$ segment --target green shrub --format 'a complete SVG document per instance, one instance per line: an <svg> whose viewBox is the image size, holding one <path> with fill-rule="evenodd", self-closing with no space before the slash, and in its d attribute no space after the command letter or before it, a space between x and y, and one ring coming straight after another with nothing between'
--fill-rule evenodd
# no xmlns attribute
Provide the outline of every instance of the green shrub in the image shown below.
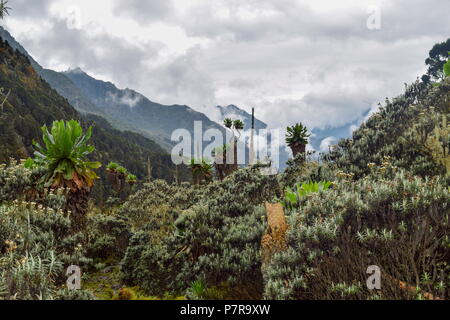
<svg viewBox="0 0 450 320"><path fill-rule="evenodd" d="M151 183L146 184L128 199L118 211L118 215L126 219L131 226L133 230L137 230L151 223L154 232L164 234L168 231L167 228L171 229L177 217L176 212L189 208L199 200L202 196L202 190L198 187L191 187L190 184L184 183L180 186L174 185L170 185L166 182L162 180L156 180Z"/></svg>
<svg viewBox="0 0 450 320"><path fill-rule="evenodd" d="M368 165L372 163L380 165L386 157L391 157L393 165L417 175L424 176L445 175L447 170L444 163L438 159L448 157L449 144L448 133L436 138L436 129L441 126L443 117L446 118L446 123L450 123L450 107L448 103L450 96L450 78L446 78L436 88L419 81L407 87L404 94L390 101L386 100L386 105L380 108L380 111L374 114L353 133L352 139L342 139L325 158L338 169L355 174L355 178L360 178L369 173ZM436 148L429 145L432 141L437 139L442 146L438 149L440 154L436 154Z"/></svg>
<svg viewBox="0 0 450 320"><path fill-rule="evenodd" d="M123 256L127 247L130 235L127 225L123 219L112 216L100 215L94 215L89 217L87 235L88 233L87 256L93 259L106 259L111 258L120 260Z"/></svg>
<svg viewBox="0 0 450 320"><path fill-rule="evenodd" d="M64 271L67 266L74 264L84 267L90 263L89 259L85 258L84 251L82 247L82 237L78 234L69 236L70 220L62 211L44 207L35 203L22 202L18 203L0 205L0 219L3 231L0 237L3 245L0 254L0 266L1 282L6 288L5 299L52 299L58 287L66 281Z"/></svg>
<svg viewBox="0 0 450 320"><path fill-rule="evenodd" d="M140 284L148 293L153 295L168 292L175 295L186 292L195 281L202 281L208 288L228 286L231 297L240 298L258 298L262 296L263 286L261 270L260 243L265 227L265 212L261 204L281 194L275 177L260 175L258 170L244 169L238 171L223 181L210 184L200 191L198 196L190 197L190 207L186 207L186 200L182 201L185 206L177 206L180 210L175 221L167 227L168 232L162 237L155 239L152 233L153 227L149 225L149 229L140 231L132 238L122 265L125 283L132 285ZM141 198L153 198L152 203L158 203L165 200L148 193L142 193ZM177 199L172 199L170 203L176 203Z"/></svg>
<svg viewBox="0 0 450 320"><path fill-rule="evenodd" d="M64 284L66 279L64 271L67 266L74 264L84 267L91 263L86 257L83 247L83 236L79 234L70 234L70 219L62 210L65 203L65 197L62 191L41 190L34 184L33 171L26 169L21 164L13 163L9 166L0 166L0 176L8 182L0 187L8 196L0 200L0 283L1 299L53 299L59 287ZM34 201L27 201L30 197Z"/></svg>
<svg viewBox="0 0 450 320"><path fill-rule="evenodd" d="M31 185L32 171L26 168L22 165L13 160L10 165L0 164L0 202L7 201L11 201L17 199L19 195L24 195L25 192L29 190Z"/></svg>
<svg viewBox="0 0 450 320"><path fill-rule="evenodd" d="M297 183L294 188L294 190L289 187L286 188L283 203L284 207L289 208L294 208L299 206L301 200L310 194L315 193L322 192L328 190L332 186L332 182L324 181L319 182Z"/></svg>
<svg viewBox="0 0 450 320"><path fill-rule="evenodd" d="M96 300L95 296L90 292L85 290L73 290L63 289L58 291L57 291L54 297L54 300L66 301L67 300L73 301L76 300L82 301L91 300Z"/></svg>
<svg viewBox="0 0 450 320"><path fill-rule="evenodd" d="M122 279L125 284L134 286L139 285L147 294L155 296L161 296L168 291L175 291L179 292L183 290L183 283L178 282L177 276L183 266L181 263L189 264L189 261L182 261L173 258L177 252L170 249L165 243L155 243L151 236L151 232L147 231L139 231L131 238L130 243L125 256L121 263Z"/></svg>
<svg viewBox="0 0 450 320"><path fill-rule="evenodd" d="M382 271L382 290L378 295L384 299L405 299L417 297L414 292L400 288L400 281L435 296L448 299L450 295L450 267L449 224L450 204L449 190L445 180L439 177L422 179L403 172L391 173L387 170L378 171L375 167L373 173L365 179L354 182L338 183L336 187L321 194L312 194L306 201L300 210L294 209L290 214L289 222L291 227L287 236L288 250L275 254L265 273L265 297L271 299L371 299L374 293L365 287L367 277L366 270L369 265L378 265ZM422 281L423 275L429 275L430 280L426 283Z"/></svg>

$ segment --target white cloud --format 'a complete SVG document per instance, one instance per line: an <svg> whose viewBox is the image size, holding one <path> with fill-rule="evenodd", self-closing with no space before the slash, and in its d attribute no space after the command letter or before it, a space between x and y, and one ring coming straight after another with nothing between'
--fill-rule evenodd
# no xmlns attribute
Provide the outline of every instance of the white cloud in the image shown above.
<svg viewBox="0 0 450 320"><path fill-rule="evenodd" d="M320 145L320 150L325 152L329 151L329 146L330 146L337 143L337 139L334 137L326 137L328 138L323 139Z"/></svg>
<svg viewBox="0 0 450 320"><path fill-rule="evenodd" d="M108 102L111 102L115 104L123 104L128 106L131 108L135 107L143 98L142 96L130 90L125 90L124 94L120 96L119 97L117 93L114 93L108 92L106 98Z"/></svg>
<svg viewBox="0 0 450 320"><path fill-rule="evenodd" d="M300 121L312 127L342 126L362 119L368 109L375 109L378 102L402 92L404 82L411 82L425 71L424 61L431 46L449 37L448 0L436 0L429 2L418 0L345 0L341 1L259 0L190 0L140 1L80 0L75 3L81 10L81 29L68 29L65 18L69 6L73 5L73 0L50 0L34 1L17 0L10 3L14 10L6 21L8 29L42 65L60 70L79 66L92 75L124 87L133 88L154 101L167 104L186 104L215 117L213 106L234 104L245 107L248 112L254 106L257 117L268 123L271 128L281 128ZM366 28L367 6L380 4L382 22L380 30L373 31Z"/></svg>

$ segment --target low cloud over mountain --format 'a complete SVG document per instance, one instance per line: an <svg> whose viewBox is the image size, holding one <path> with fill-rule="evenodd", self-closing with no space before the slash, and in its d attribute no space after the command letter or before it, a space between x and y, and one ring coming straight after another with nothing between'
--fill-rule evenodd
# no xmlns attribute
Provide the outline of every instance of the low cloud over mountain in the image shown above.
<svg viewBox="0 0 450 320"><path fill-rule="evenodd" d="M77 1L75 8L70 0L18 1L11 3L15 13L6 20L7 27L42 65L59 71L79 66L97 78L113 82L123 88L130 87L163 104L185 104L200 110L213 108L217 105L234 104L245 107L248 113L254 106L260 118L271 127L282 128L299 120L314 128L338 127L362 120L368 109L373 108L387 96L394 96L402 91L402 83L413 81L425 71L424 60L431 45L447 38L450 25L447 0L423 1L367 1L348 0L337 3L322 0L311 2L290 0L262 1L247 0L147 1ZM366 25L371 5L380 6L380 30L370 30Z"/></svg>

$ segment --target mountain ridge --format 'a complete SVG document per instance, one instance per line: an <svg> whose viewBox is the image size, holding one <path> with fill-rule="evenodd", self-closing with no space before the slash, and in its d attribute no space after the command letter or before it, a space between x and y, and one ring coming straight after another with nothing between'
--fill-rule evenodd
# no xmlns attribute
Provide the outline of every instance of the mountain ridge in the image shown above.
<svg viewBox="0 0 450 320"><path fill-rule="evenodd" d="M91 76L79 68L63 72L83 93L86 96L105 113L113 118L119 118L123 122L130 125L151 137L155 137L158 142L169 151L173 144L171 137L174 130L181 129L187 129L193 137L194 121L202 121L203 131L211 128L218 129L225 134L225 128L210 119L203 113L197 111L186 105L165 105L151 101L144 95L132 89L120 89L112 83L96 79Z"/></svg>
<svg viewBox="0 0 450 320"><path fill-rule="evenodd" d="M252 115L243 109L233 104L225 106L221 106L219 105L215 107L221 114L221 122L226 118L239 119L244 122L244 130L251 130L251 125ZM262 121L255 117L255 130L267 129L268 125Z"/></svg>
<svg viewBox="0 0 450 320"><path fill-rule="evenodd" d="M93 124L93 131L92 144L97 148L92 155L93 159L98 160L105 166L111 161L119 162L141 179L147 179L147 158L151 159L153 168L152 177L174 182L175 165L172 163L170 154L166 153L159 145L149 139L132 132L122 131L112 128L104 118L90 114L90 119L81 114L63 97L42 78L33 67L28 57L12 47L0 38L0 87L10 94L3 107L0 116L0 143L3 147L0 151L0 162L8 162L11 157L17 159L25 159L33 154L32 140L39 140L42 135L41 128L44 125L50 126L54 120L79 120L84 129ZM97 184L95 193L101 198L106 199L101 194L109 195L111 191L107 186L105 169L100 169L99 173L102 178L102 182ZM182 178L187 179L187 170L182 169Z"/></svg>
<svg viewBox="0 0 450 320"><path fill-rule="evenodd" d="M10 32L1 26L0 27L0 37L7 41L10 46L14 49L16 49L28 58L35 71L61 95L67 99L78 111L88 113L101 114L101 111L86 98L77 87L73 85L70 80L60 73L49 69L43 68L28 52L10 33Z"/></svg>
<svg viewBox="0 0 450 320"><path fill-rule="evenodd" d="M193 137L193 127L194 121L202 121L204 131L212 127L225 133L226 129L220 124L227 117L244 120L244 130L249 130L251 126L251 114L234 104L213 107L220 115L220 119L211 119L205 114L185 105L165 105L154 102L142 94L132 89L120 89L112 82L95 79L79 67L61 72L43 68L26 50L20 43L16 41L8 31L0 26L0 36L4 37L11 46L27 56L36 72L54 88L57 92L68 100L73 107L83 114L92 114L104 117L115 129L135 132L155 141L169 153L174 144L171 140L171 134L174 130L182 128L187 129ZM326 140L336 142L341 138L347 138L351 136L351 127L358 123L351 123L338 128L332 127L324 129L313 128L310 144L315 151L323 152L322 143ZM281 158L281 168L284 169L285 163L290 156L283 146L280 150ZM268 124L255 117L255 130L268 129ZM191 150L193 154L196 150Z"/></svg>

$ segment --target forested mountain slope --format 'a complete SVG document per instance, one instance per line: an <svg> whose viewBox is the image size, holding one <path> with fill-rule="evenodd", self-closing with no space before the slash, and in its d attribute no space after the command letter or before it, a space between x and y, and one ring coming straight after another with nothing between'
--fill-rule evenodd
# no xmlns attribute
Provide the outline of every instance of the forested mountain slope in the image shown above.
<svg viewBox="0 0 450 320"><path fill-rule="evenodd" d="M102 116L117 129L128 130L143 134L147 137L156 141L168 151L173 144L170 139L173 131L180 128L188 129L193 135L194 127L194 121L202 121L203 129L214 128L225 131L223 127L211 120L204 114L196 111L187 106L175 105L169 106L156 103L151 101L141 94L129 89L121 90L111 83L98 80L88 75L79 68L65 72L58 72L44 68L35 61L22 45L15 40L8 31L0 26L0 36L9 42L12 48L16 49L26 56L37 73L53 88L62 96L66 98L75 109L82 113L89 113Z"/></svg>
<svg viewBox="0 0 450 320"><path fill-rule="evenodd" d="M96 79L90 76L79 68L63 72L83 93L87 97L106 114L112 118L119 119L122 123L132 126L149 137L155 138L158 143L170 150L172 144L171 139L171 134L177 129L187 129L193 137L195 121L201 121L202 125L203 131L212 128L225 132L224 128L218 124L212 121L204 114L196 111L185 105L164 105L151 101L143 95L131 89L118 89L114 84Z"/></svg>
<svg viewBox="0 0 450 320"><path fill-rule="evenodd" d="M54 89L62 96L66 98L74 108L81 112L93 113L105 116L99 108L98 108L86 97L83 94L67 77L60 73L52 70L43 68L26 50L7 30L0 26L0 37L4 40L8 41L9 45L14 49L16 49L28 58L35 71Z"/></svg>
<svg viewBox="0 0 450 320"><path fill-rule="evenodd" d="M0 122L0 162L8 161L9 157L20 158L25 158L31 155L33 151L32 144L33 139L39 140L42 134L40 128L43 124L50 125L54 120L69 119L81 120L85 127L91 123L94 127L93 143L96 147L96 152L91 156L102 162L105 167L111 161L118 161L141 179L147 177L147 159L149 155L152 160L154 178L162 178L170 181L174 180L175 169L171 162L170 156L156 143L135 133L129 132L122 132L111 127L105 119L91 115L86 119L81 115L62 97L45 82L34 69L26 56L10 47L8 43L2 41L0 45L0 86L4 91L3 100L8 92L11 92L1 111Z"/></svg>

